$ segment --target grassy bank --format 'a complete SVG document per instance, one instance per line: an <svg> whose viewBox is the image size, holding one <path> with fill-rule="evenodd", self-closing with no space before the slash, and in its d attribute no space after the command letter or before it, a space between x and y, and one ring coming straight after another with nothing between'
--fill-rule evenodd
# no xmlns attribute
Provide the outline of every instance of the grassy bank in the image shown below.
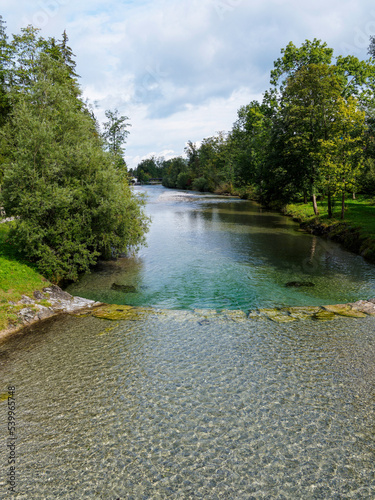
<svg viewBox="0 0 375 500"><path fill-rule="evenodd" d="M340 213L341 207L338 202L334 210L334 217L330 219L328 217L326 200L318 202L319 216L315 216L313 211L312 204L292 204L288 205L283 209L283 213L290 216L299 221L304 228L316 234L327 236L335 241L342 243L347 249L360 254L369 260L375 263L375 204L374 200L363 196L358 196L356 200L348 199L346 203L345 220L340 219Z"/></svg>
<svg viewBox="0 0 375 500"><path fill-rule="evenodd" d="M41 290L49 284L32 266L21 258L7 241L7 237L11 223L1 223L0 226L0 331L6 329L10 324L16 325L18 320L17 316L17 312L25 306L12 304L17 302L21 299L22 295L32 295L34 291Z"/></svg>

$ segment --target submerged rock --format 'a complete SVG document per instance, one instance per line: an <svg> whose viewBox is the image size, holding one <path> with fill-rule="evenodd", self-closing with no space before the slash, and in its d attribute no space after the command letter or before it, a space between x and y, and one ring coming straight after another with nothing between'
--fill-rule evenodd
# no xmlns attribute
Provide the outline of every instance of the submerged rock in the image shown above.
<svg viewBox="0 0 375 500"><path fill-rule="evenodd" d="M260 314L265 316L269 319L275 322L280 323L284 323L296 321L296 318L292 317L288 313L284 312L279 309L259 309Z"/></svg>
<svg viewBox="0 0 375 500"><path fill-rule="evenodd" d="M261 314L259 310L250 310L247 317L250 319L262 320L269 319L263 314Z"/></svg>
<svg viewBox="0 0 375 500"><path fill-rule="evenodd" d="M317 306L298 306L294 307L282 308L281 311L288 313L293 318L300 320L312 319L313 315L321 311L321 307Z"/></svg>
<svg viewBox="0 0 375 500"><path fill-rule="evenodd" d="M247 316L245 312L241 310L224 310L223 309L222 314L224 314L226 318L231 320L235 322L239 322L247 320Z"/></svg>
<svg viewBox="0 0 375 500"><path fill-rule="evenodd" d="M312 315L312 318L316 320L325 321L332 320L336 318L337 317L335 313L327 310L321 309L320 311Z"/></svg>
<svg viewBox="0 0 375 500"><path fill-rule="evenodd" d="M374 316L375 316L375 299L371 299L367 301L363 300L358 301L354 303L348 304L354 309L352 310L358 311L367 315Z"/></svg>
<svg viewBox="0 0 375 500"><path fill-rule="evenodd" d="M114 282L111 286L111 290L120 291L124 293L136 293L137 291L137 290L134 286L130 285L123 285L115 283Z"/></svg>
<svg viewBox="0 0 375 500"><path fill-rule="evenodd" d="M352 308L351 305L347 304L337 304L335 305L330 305L324 306L324 309L328 311L336 314L341 316L357 318L361 318L366 317L365 313L358 310Z"/></svg>
<svg viewBox="0 0 375 500"><path fill-rule="evenodd" d="M314 283L310 282L309 282L292 281L285 284L286 287L314 287L315 285Z"/></svg>
<svg viewBox="0 0 375 500"><path fill-rule="evenodd" d="M95 317L104 319L113 320L120 320L124 319L131 320L138 320L142 318L146 314L154 311L150 308L145 308L135 307L124 305L119 305L113 304L111 305L103 305L93 309L91 314Z"/></svg>

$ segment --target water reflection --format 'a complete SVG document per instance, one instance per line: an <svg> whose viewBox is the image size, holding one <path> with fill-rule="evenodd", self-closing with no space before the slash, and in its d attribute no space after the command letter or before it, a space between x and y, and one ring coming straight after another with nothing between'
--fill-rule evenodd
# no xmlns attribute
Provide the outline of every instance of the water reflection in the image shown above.
<svg viewBox="0 0 375 500"><path fill-rule="evenodd" d="M297 224L280 214L263 210L255 203L221 197L168 190L161 187L146 188L148 195L147 211L153 218L147 248L143 248L136 257L121 260L117 263L102 263L99 270L83 277L80 283L70 286L67 291L89 298L113 303L181 309L190 309L198 307L241 309L293 305L316 305L351 301L375 296L375 279L374 266L367 263L360 257L345 251L336 244L301 232ZM285 288L289 282L314 283L310 288ZM113 284L121 285L116 291L111 288Z"/></svg>

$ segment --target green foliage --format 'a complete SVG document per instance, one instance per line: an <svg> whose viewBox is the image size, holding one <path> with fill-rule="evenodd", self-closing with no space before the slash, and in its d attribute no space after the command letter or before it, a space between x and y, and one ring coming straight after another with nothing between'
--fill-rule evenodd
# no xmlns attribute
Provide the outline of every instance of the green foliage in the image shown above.
<svg viewBox="0 0 375 500"><path fill-rule="evenodd" d="M333 139L340 138L341 132L337 126L337 120L340 120L338 103L342 101L341 94L341 85L334 68L326 64L309 64L296 71L287 81L280 98L278 138L282 147L279 151L280 158L287 167L287 172L293 174L295 188L298 190L302 189L314 195L321 186L324 175L322 164L327 165L327 160L324 156L322 144ZM332 177L326 169L327 176L330 180L327 185L330 189ZM275 140L275 145L279 143Z"/></svg>
<svg viewBox="0 0 375 500"><path fill-rule="evenodd" d="M65 64L42 52L33 59L32 66L33 81L28 83L27 91L18 95L8 122L2 131L8 161L5 168L1 199L7 214L19 217L9 236L10 241L30 260L37 263L38 269L47 277L56 282L63 280L76 280L79 272L88 270L100 256L106 258L116 255L142 243L147 221L142 211L142 202L135 197L116 168L112 155L104 151L93 120L76 94L77 86L72 84L71 74Z"/></svg>
<svg viewBox="0 0 375 500"><path fill-rule="evenodd" d="M282 88L286 81L287 80L281 81L281 77L291 77L297 71L311 64L323 64L327 65L331 64L333 53L333 49L327 47L327 43L323 43L319 40L315 39L312 41L306 40L299 49L291 41L286 48L281 49L282 57L277 59L274 63L274 68L271 72L271 84L274 86L281 85Z"/></svg>
<svg viewBox="0 0 375 500"><path fill-rule="evenodd" d="M62 35L62 39L57 46L61 55L62 59L64 63L68 69L70 77L74 79L78 77L75 70L76 68L76 63L73 58L76 57L72 50L68 44L69 39L65 29Z"/></svg>
<svg viewBox="0 0 375 500"><path fill-rule="evenodd" d="M38 34L40 30L30 25L21 29L21 34L17 35L13 35L13 39L10 45L10 50L11 56L10 60L9 83L11 90L18 92L22 91L27 92L30 87L36 80L36 73L38 69L37 61L40 54L49 48L49 43Z"/></svg>
<svg viewBox="0 0 375 500"><path fill-rule="evenodd" d="M10 58L10 47L8 43L8 38L6 32L5 22L3 20L1 15L0 18L0 128L5 122L8 114L10 110L10 102L8 92L6 85L8 69ZM1 182L1 165L0 167L0 184Z"/></svg>
<svg viewBox="0 0 375 500"><path fill-rule="evenodd" d="M231 154L234 173L234 183L237 185L246 185L251 184L260 186L263 180L266 175L268 158L269 144L271 140L271 123L267 113L267 107L263 104L253 101L249 105L241 107L238 112L238 119L234 124L232 132L229 137L230 143L229 147Z"/></svg>
<svg viewBox="0 0 375 500"><path fill-rule="evenodd" d="M104 130L103 137L105 141L108 151L116 157L122 158L124 152L123 145L129 132L126 128L131 125L125 121L128 120L128 116L119 116L119 112L116 108L114 111L108 110L105 111L105 115L108 121L104 123Z"/></svg>
<svg viewBox="0 0 375 500"><path fill-rule="evenodd" d="M375 158L367 158L364 164L364 168L358 178L358 184L360 192L370 196L375 194Z"/></svg>
<svg viewBox="0 0 375 500"><path fill-rule="evenodd" d="M150 179L158 179L163 177L166 167L165 168L166 163L163 158L157 158L153 155L151 158L145 159L140 162L137 167L133 174L141 183L146 183L150 181Z"/></svg>
<svg viewBox="0 0 375 500"><path fill-rule="evenodd" d="M192 189L195 191L202 191L200 192L210 191L210 184L208 180L204 177L200 177L195 179L194 180L192 183Z"/></svg>
<svg viewBox="0 0 375 500"><path fill-rule="evenodd" d="M41 290L49 284L46 281L29 262L24 261L19 253L14 246L8 240L11 223L1 223L0 226L0 330L6 328L10 320L17 321L16 313L16 308L8 302L17 302L21 299L22 295L32 296L33 292L37 290Z"/></svg>
<svg viewBox="0 0 375 500"><path fill-rule="evenodd" d="M179 189L186 189L190 186L191 182L190 176L188 172L180 172L177 177L176 183L176 187Z"/></svg>
<svg viewBox="0 0 375 500"><path fill-rule="evenodd" d="M165 187L173 188L177 187L177 179L180 173L188 171L188 165L186 160L181 157L177 157L163 162L164 169L163 170L163 178L162 182Z"/></svg>
<svg viewBox="0 0 375 500"><path fill-rule="evenodd" d="M328 211L331 211L331 197L341 190L343 204L346 190L354 189L362 167L364 158L363 141L365 134L365 115L359 108L370 107L370 84L374 76L374 67L371 62L361 61L352 56L338 57L335 65L331 64L333 51L316 39L312 43L307 41L298 50L292 43L282 50L284 56L276 61L275 68L271 73L274 89L267 93L265 102L269 107L272 118L271 123L272 138L269 150L269 175L265 180L263 197L267 200L278 199L286 202L294 200L303 195L306 199L312 197L317 215L316 196L319 193L327 195ZM281 76L287 77L280 84Z"/></svg>

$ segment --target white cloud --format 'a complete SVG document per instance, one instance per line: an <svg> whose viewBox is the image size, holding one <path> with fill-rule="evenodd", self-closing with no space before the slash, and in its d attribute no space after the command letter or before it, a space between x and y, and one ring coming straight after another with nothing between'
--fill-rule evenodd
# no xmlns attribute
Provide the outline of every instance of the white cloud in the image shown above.
<svg viewBox="0 0 375 500"><path fill-rule="evenodd" d="M375 34L375 8L370 0L355 2L347 0L317 1L307 4L298 0L174 0L79 0L17 0L2 0L2 14L8 23L8 33L17 33L28 21L41 26L43 35L60 37L63 30L67 30L71 46L77 57L77 66L85 96L99 104L98 117L103 120L105 109L116 108L131 119L132 126L127 145L127 160L130 165L153 152L158 156L163 153L181 155L187 140L198 141L220 130L229 130L236 119L237 108L255 98L259 99L269 84L269 73L282 48L292 41L298 46L306 39L320 38L335 49L335 55L351 53L365 59L370 35Z"/></svg>

